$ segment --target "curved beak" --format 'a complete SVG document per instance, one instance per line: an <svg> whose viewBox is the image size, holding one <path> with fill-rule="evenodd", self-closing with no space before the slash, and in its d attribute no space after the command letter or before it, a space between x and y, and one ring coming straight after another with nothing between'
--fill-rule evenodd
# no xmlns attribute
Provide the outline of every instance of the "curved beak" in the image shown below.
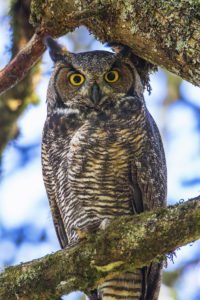
<svg viewBox="0 0 200 300"><path fill-rule="evenodd" d="M96 105L98 104L101 97L101 95L99 87L95 82L91 88L91 98L92 102Z"/></svg>

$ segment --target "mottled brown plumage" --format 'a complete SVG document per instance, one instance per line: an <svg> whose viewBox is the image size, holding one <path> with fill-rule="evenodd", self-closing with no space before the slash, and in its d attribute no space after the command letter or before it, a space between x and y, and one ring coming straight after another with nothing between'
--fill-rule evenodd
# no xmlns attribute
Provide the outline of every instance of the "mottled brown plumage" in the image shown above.
<svg viewBox="0 0 200 300"><path fill-rule="evenodd" d="M55 63L55 67L49 85L47 98L48 104L48 112L43 133L42 153L43 175L58 238L62 248L76 244L89 231L96 231L109 220L124 215L138 214L143 211L155 209L166 204L166 168L164 152L159 132L155 123L146 107L143 96L144 75L140 77L135 67L135 61L129 49L125 47L118 53L114 53L103 51L86 52L77 54L66 52L52 39L48 38L47 43L50 49L51 56ZM158 296L160 281L161 264L152 263L149 267L133 270L114 277L103 283L97 291L102 300L119 299L155 300Z"/></svg>

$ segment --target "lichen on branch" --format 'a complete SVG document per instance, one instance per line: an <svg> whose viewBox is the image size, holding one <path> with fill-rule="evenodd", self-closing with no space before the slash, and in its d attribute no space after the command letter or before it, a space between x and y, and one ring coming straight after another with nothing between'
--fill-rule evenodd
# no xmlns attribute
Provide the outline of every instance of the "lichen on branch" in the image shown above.
<svg viewBox="0 0 200 300"><path fill-rule="evenodd" d="M75 16L78 12L83 14L74 19L74 23L70 23L71 29L78 25L84 25L99 39L103 42L114 42L126 44L132 48L134 53L152 63L160 66L170 71L195 84L200 86L200 75L199 71L200 65L200 1L191 1L163 0L159 1L153 0L145 1L141 0L135 1L130 0L122 1L114 0L110 1L106 0L95 1L81 0L63 2L62 0L52 1L49 6L49 1L32 0L32 22L37 26L40 24L45 27L55 31L58 35L63 35L66 29L69 25L69 17ZM88 14L84 16L84 11Z"/></svg>

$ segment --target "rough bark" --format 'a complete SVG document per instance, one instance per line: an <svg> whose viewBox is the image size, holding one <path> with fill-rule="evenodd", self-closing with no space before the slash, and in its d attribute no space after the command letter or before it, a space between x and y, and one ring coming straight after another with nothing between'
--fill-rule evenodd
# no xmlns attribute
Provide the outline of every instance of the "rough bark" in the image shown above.
<svg viewBox="0 0 200 300"><path fill-rule="evenodd" d="M101 0L97 1L91 0L61 1L63 0L33 0L31 3L32 14L31 19L32 24L41 31L56 36L63 35L69 31L81 25L85 25L99 39L103 42L110 42L123 43L130 46L135 54L174 73L191 82L200 85L200 74L199 70L200 62L200 5L199 1L192 0L188 2L184 1L170 0L166 2L165 0L158 1L154 0L144 1L140 0L136 1L129 0L123 1L114 0L110 1L106 0ZM8 87L8 83L1 80L0 93ZM17 82L13 79L12 85ZM23 71L18 77L23 76ZM41 46L41 52L45 50ZM31 62L34 63L34 57Z"/></svg>
<svg viewBox="0 0 200 300"><path fill-rule="evenodd" d="M151 212L146 212L139 215L119 218L113 221L105 230L90 235L85 239L75 248L68 250L63 250L36 260L16 266L6 268L4 272L0 276L0 299L59 299L59 296L73 291L80 290L86 293L90 290L96 287L107 278L112 275L129 269L141 267L149 264L152 260L157 261L163 258L165 254L173 252L176 248L200 238L200 196L186 202L165 208L161 208Z"/></svg>
<svg viewBox="0 0 200 300"><path fill-rule="evenodd" d="M56 35L62 35L66 32L66 28L75 28L72 26L84 25L91 30L97 38L104 42L115 42L129 45L133 50L135 54L180 76L185 79L194 83L200 86L200 2L193 0L189 1L181 0L160 0L162 1L150 0L146 1L140 0L135 1L129 0L122 1L114 0L89 0L78 0L74 1L70 0L63 2L62 0L52 1L47 0L43 1L39 0L32 0L32 22L36 25L41 24L47 28L56 32ZM69 19L74 13L74 25L69 23ZM75 16L77 13L77 21ZM83 14L81 17L80 12Z"/></svg>

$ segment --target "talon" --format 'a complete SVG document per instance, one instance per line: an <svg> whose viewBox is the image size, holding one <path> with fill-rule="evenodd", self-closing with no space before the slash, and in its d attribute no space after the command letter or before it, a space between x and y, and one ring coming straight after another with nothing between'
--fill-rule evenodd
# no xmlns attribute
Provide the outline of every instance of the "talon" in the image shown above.
<svg viewBox="0 0 200 300"><path fill-rule="evenodd" d="M86 235L86 231L80 229L79 226L75 225L77 226L73 226L73 231L74 229L77 233L80 239L83 239Z"/></svg>
<svg viewBox="0 0 200 300"><path fill-rule="evenodd" d="M99 228L101 230L105 230L108 224L109 224L109 220L106 218L100 223Z"/></svg>

